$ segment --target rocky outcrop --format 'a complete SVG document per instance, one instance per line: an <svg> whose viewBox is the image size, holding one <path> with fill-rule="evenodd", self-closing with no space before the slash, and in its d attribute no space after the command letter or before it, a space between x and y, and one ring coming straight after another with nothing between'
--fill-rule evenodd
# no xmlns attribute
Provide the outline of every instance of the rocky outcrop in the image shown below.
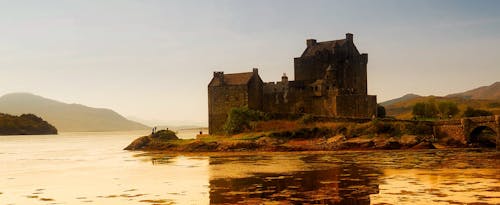
<svg viewBox="0 0 500 205"><path fill-rule="evenodd" d="M161 130L146 136L144 136L139 138L135 140L129 145L124 149L127 150L163 150L170 149L173 147L175 147L173 143L167 143L171 141L179 140L179 138L177 137L175 132L168 130Z"/></svg>

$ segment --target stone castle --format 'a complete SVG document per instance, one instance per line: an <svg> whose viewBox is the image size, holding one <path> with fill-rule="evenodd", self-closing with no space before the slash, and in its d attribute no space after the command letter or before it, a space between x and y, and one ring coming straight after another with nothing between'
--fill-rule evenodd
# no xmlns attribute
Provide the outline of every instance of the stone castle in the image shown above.
<svg viewBox="0 0 500 205"><path fill-rule="evenodd" d="M209 134L221 132L230 108L246 106L251 109L278 114L310 114L315 116L330 117L363 118L370 118L376 115L376 96L367 94L367 67L368 57L366 53L361 54L353 43L353 34L347 33L345 39L330 41L318 42L314 39L307 39L307 47L300 57L294 58L294 71L295 81L290 81L285 73L280 82L263 82L258 73L258 69L254 68L252 72L228 74L221 72L215 72L213 77L208 86L209 124Z"/></svg>

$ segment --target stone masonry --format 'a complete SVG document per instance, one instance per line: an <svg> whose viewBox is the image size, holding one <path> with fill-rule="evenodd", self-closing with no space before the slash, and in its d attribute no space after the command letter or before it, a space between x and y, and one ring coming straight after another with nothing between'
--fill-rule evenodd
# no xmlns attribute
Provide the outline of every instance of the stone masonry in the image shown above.
<svg viewBox="0 0 500 205"><path fill-rule="evenodd" d="M225 74L221 72L214 72L214 76L208 86L209 122L209 130L211 134L221 132L230 109L236 107L247 106L251 109L272 113L285 115L290 114L310 114L315 116L332 117L365 118L370 118L376 115L376 96L367 94L367 72L368 54L361 54L354 45L353 34L347 33L345 39L322 42L310 39L305 42L307 46L301 56L294 59L294 69L295 81L290 81L287 76L283 75L281 81L264 83L259 76L256 68L251 72L245 73Z"/></svg>

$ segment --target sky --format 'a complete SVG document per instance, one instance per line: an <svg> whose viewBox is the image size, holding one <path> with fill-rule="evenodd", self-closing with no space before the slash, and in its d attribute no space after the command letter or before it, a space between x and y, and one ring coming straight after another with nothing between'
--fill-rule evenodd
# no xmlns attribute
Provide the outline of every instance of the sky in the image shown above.
<svg viewBox="0 0 500 205"><path fill-rule="evenodd" d="M272 1L208 0L191 1L129 0L14 1L0 0L0 95L15 92L27 92L68 103L77 103L93 107L110 108L127 117L160 123L181 124L197 123L208 124L207 86L215 71L234 72L247 72L259 67L259 73L264 82L280 80L284 72L293 80L293 58L300 56L306 46L306 39L312 38L322 41L341 39L349 32L354 34L354 42L360 52L368 53L368 94L377 95L379 103L409 93L424 95L444 95L494 83L500 79L500 1L461 1L457 0L427 1L386 0L374 1L308 1L276 0Z"/></svg>

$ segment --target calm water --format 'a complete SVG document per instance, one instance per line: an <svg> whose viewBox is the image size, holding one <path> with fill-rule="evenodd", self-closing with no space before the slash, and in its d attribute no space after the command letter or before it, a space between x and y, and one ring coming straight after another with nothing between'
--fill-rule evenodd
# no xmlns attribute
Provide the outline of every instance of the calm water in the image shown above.
<svg viewBox="0 0 500 205"><path fill-rule="evenodd" d="M135 137L146 133L69 133L56 136L0 136L0 204L142 204L146 205L159 204L315 204L460 204L476 202L480 204L500 204L500 153L493 150L453 150L350 152L327 153L278 153L206 155L187 155L149 154L121 150Z"/></svg>

